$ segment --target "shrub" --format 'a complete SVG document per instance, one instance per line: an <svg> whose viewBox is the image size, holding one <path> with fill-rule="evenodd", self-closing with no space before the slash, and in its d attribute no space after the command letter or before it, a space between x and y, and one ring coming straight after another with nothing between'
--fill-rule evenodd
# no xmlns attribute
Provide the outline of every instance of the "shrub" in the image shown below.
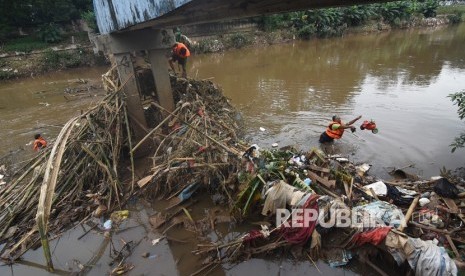
<svg viewBox="0 0 465 276"><path fill-rule="evenodd" d="M465 119L465 90L462 91L448 95L453 103L458 106L458 110L457 112L461 120ZM455 138L453 143L449 146L451 146L451 151L454 152L458 148L463 148L465 145L465 133L461 133L458 137Z"/></svg>
<svg viewBox="0 0 465 276"><path fill-rule="evenodd" d="M199 53L204 53L219 52L224 50L224 46L222 42L216 39L208 38L200 40L197 44L195 44L193 48L194 52Z"/></svg>
<svg viewBox="0 0 465 276"><path fill-rule="evenodd" d="M435 17L437 13L437 9L439 6L439 1L437 0L426 0L419 5L418 12L422 14L427 18Z"/></svg>
<svg viewBox="0 0 465 276"><path fill-rule="evenodd" d="M410 18L413 13L412 2L408 1L398 1L396 2L392 2L381 4L376 6L376 12L381 15L385 22L394 25L398 25L400 21L405 20Z"/></svg>
<svg viewBox="0 0 465 276"><path fill-rule="evenodd" d="M374 13L371 6L367 5L365 6L355 6L344 8L342 8L343 17L345 22L350 26L359 26L361 25L374 16Z"/></svg>
<svg viewBox="0 0 465 276"><path fill-rule="evenodd" d="M46 70L53 69L70 68L79 66L82 62L82 51L78 50L70 52L65 52L67 51L62 52L54 51L48 48L44 53L41 59L42 67Z"/></svg>
<svg viewBox="0 0 465 276"><path fill-rule="evenodd" d="M86 23L89 28L90 29L95 32L98 33L99 31L97 25L95 14L93 11L87 11L81 13L81 17Z"/></svg>
<svg viewBox="0 0 465 276"><path fill-rule="evenodd" d="M284 14L279 14L262 16L259 22L259 23L261 27L264 31L272 31L276 30L280 28L287 27L291 19L291 13L286 13Z"/></svg>
<svg viewBox="0 0 465 276"><path fill-rule="evenodd" d="M305 39L310 39L316 32L316 28L314 24L308 24L299 29L297 32L298 37Z"/></svg>
<svg viewBox="0 0 465 276"><path fill-rule="evenodd" d="M28 37L23 37L11 40L5 43L3 50L5 52L24 52L28 53L34 50L39 50L48 47L48 44L40 40L34 36L26 36Z"/></svg>
<svg viewBox="0 0 465 276"><path fill-rule="evenodd" d="M60 33L59 27L55 24L53 23L49 23L51 24L45 24L40 27L39 32L39 36L42 40L43 41L47 43L55 43L61 41L62 37Z"/></svg>
<svg viewBox="0 0 465 276"><path fill-rule="evenodd" d="M462 22L462 17L464 12L462 11L456 11L452 14L447 15L448 20L449 18L450 23L454 24L458 24L458 23Z"/></svg>
<svg viewBox="0 0 465 276"><path fill-rule="evenodd" d="M244 34L240 33L234 33L236 34L232 34L228 39L229 46L235 48L241 48L245 46L251 44L250 39L247 38Z"/></svg>

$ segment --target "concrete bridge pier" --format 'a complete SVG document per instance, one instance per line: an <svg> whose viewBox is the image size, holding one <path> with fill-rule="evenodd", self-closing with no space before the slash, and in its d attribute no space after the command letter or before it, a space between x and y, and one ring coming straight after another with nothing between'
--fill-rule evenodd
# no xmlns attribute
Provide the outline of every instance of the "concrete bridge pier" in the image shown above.
<svg viewBox="0 0 465 276"><path fill-rule="evenodd" d="M131 53L138 51L148 51L153 77L160 105L169 111L173 111L175 106L168 71L168 62L166 56L167 51L170 49L175 40L172 31L149 29L144 29L136 31L106 35L102 35L96 38L97 49L104 51L107 54L112 54L115 59L120 81L124 86L123 88L127 98L127 104L130 122L135 134L136 143L142 139L148 132L148 128L143 109L140 93L132 60ZM148 144L146 143L136 151L136 156L141 156L148 152Z"/></svg>

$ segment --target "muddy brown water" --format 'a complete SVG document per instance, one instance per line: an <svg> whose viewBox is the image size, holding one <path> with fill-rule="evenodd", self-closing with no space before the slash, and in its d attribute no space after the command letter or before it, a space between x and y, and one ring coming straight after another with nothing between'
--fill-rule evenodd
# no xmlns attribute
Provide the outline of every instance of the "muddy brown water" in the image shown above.
<svg viewBox="0 0 465 276"><path fill-rule="evenodd" d="M303 151L319 146L317 139L334 113L340 115L345 122L358 115L375 120L379 129L378 135L357 129L356 136L345 132L343 139L334 143L331 150L349 157L353 162L366 162L373 165L370 173L387 179L390 168L415 164L413 170L425 178L438 174L442 166L451 169L465 166L463 149L451 154L449 145L465 128L465 124L457 118L457 109L446 95L465 89L465 24L437 29L403 31L366 35L360 34L337 38L306 42L296 41L286 44L230 51L225 53L193 56L188 62L188 75L201 79L210 79L222 87L225 95L242 111L249 140L263 148L270 148L273 143L292 145ZM84 80L100 85L100 76L108 68L86 68L48 74L44 76L0 83L0 135L3 145L0 149L0 157L12 153L30 157L32 136L38 132L51 139L57 135L60 127L70 118L93 104L102 94L98 89L73 95L63 93L67 89L78 89ZM141 242L127 260L136 266L129 275L187 275L200 268L201 259L190 254L199 240L188 229L175 229L169 234L179 242L162 240L154 246L151 241L161 236L152 231L147 221L148 216L164 209L167 203L152 204L139 200L130 205L131 217L120 227L127 230L114 236L113 241L116 248L121 248L123 241ZM53 260L61 275L77 270L95 255L102 255L87 275L107 275L110 270L109 246L101 234L92 232L79 240L84 231L81 227L76 227L52 242ZM320 274L309 261L293 261L290 257L275 257L267 259L252 259L234 266L228 265L213 271L211 275L297 275ZM41 249L26 253L25 262L11 267L0 266L0 275L51 275L41 267L44 262ZM375 274L372 270L356 263L344 268L332 268L320 260L317 264L321 272L328 275ZM212 240L227 240L243 233L249 226L220 225L207 237ZM212 206L209 197L197 196L203 200L190 210L194 219L201 219ZM140 257L145 252L150 254L148 258Z"/></svg>

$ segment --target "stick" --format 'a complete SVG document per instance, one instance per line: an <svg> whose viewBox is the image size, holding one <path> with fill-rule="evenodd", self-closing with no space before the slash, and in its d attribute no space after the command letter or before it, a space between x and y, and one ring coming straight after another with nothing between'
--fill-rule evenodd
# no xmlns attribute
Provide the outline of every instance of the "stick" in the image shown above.
<svg viewBox="0 0 465 276"><path fill-rule="evenodd" d="M307 252L307 255L310 260L314 266L319 272L321 274L323 274L319 269L318 267L309 254Z"/></svg>
<svg viewBox="0 0 465 276"><path fill-rule="evenodd" d="M241 155L240 153L227 147L221 143L217 141L208 135L207 135L200 130L195 127L176 115L155 103L151 103L157 106L159 108L172 115L179 120L186 124L193 129L199 133L203 135L205 135L206 138L219 146L228 152L230 152L230 153L240 157Z"/></svg>
<svg viewBox="0 0 465 276"><path fill-rule="evenodd" d="M445 235L447 240L453 251L457 259L458 258L460 257L460 255L456 247L449 234L448 234L446 235Z"/></svg>
<svg viewBox="0 0 465 276"><path fill-rule="evenodd" d="M406 214L404 219L399 228L398 231L403 232L405 228L407 225L407 223L410 219L412 215L414 210L415 210L417 204L418 204L420 197L421 196L417 196L412 202Z"/></svg>
<svg viewBox="0 0 465 276"><path fill-rule="evenodd" d="M85 236L92 230L97 227L97 224L93 224L95 225L93 226L82 234L82 235L77 238L79 240Z"/></svg>
<svg viewBox="0 0 465 276"><path fill-rule="evenodd" d="M159 128L167 121L173 116L177 117L177 116L173 114L174 113L176 113L182 107L180 106L175 110L171 113L170 111L169 117L168 115L164 120L148 133L145 137L140 140L138 144L137 143L131 151L132 154L148 137L149 137Z"/></svg>

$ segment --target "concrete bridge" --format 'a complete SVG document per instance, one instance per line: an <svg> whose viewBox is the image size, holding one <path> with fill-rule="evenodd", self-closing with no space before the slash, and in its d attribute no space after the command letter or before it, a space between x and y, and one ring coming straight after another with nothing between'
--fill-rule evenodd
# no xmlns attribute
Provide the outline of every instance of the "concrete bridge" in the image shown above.
<svg viewBox="0 0 465 276"><path fill-rule="evenodd" d="M173 99L167 65L166 52L175 42L172 27L233 19L301 10L384 2L390 2L385 0L94 0L94 9L100 34L96 39L97 48L114 57L113 62L117 64L120 81L125 83L124 90L127 96L128 110L137 141L146 135L147 126L141 102L131 54L137 51L147 51L150 62L155 84L155 89L161 106L170 111L174 110L175 103ZM140 152L146 152L145 148Z"/></svg>

